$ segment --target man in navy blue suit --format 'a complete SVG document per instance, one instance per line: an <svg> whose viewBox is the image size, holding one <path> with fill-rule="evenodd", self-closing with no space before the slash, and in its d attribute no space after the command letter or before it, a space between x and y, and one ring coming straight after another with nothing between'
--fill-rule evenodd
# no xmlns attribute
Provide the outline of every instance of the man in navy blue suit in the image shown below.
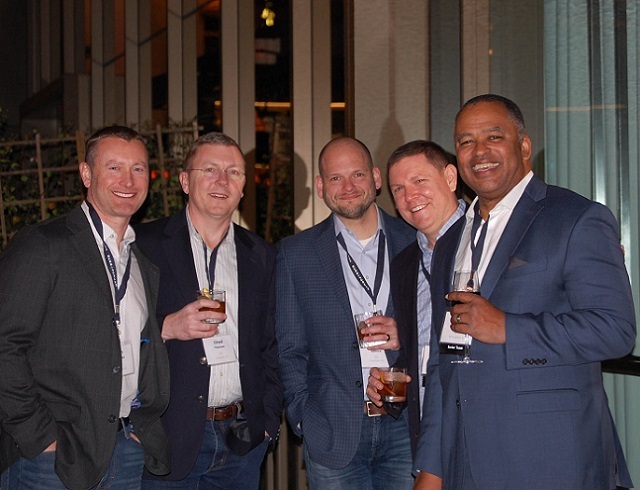
<svg viewBox="0 0 640 490"><path fill-rule="evenodd" d="M185 208L173 216L137 227L137 242L160 269L160 286L157 314L169 355L171 374L171 390L169 406L162 419L170 440L172 471L162 478L146 473L143 488L258 488L261 464L269 442L277 438L282 410L282 390L278 375L278 365L274 326L275 297L274 278L275 250L260 237L231 222L242 196L245 180L245 163L241 150L234 140L222 133L209 133L196 140L188 152L180 182L190 201ZM211 299L197 299L197 291L205 288L226 290L226 313L210 311L219 304Z"/></svg>
<svg viewBox="0 0 640 490"><path fill-rule="evenodd" d="M364 386L370 367L387 366L395 360L399 343L389 292L389 263L394 256L414 240L415 231L403 222L386 214L374 204L376 192L382 186L380 171L374 167L369 150L359 140L340 137L328 143L320 153L316 191L333 212L330 217L312 228L280 242L277 261L277 303L276 328L288 420L294 432L303 438L306 467L310 488L326 490L337 489L412 488L409 435L405 415L396 418L367 400ZM381 341L382 345L369 349L359 348L354 319L355 314L376 311L385 313L371 319L365 332L371 341Z"/></svg>
<svg viewBox="0 0 640 490"><path fill-rule="evenodd" d="M467 212L435 245L432 274L433 325L421 432L415 466L419 472L416 489L547 489L600 490L632 486L602 383L600 361L629 354L636 338L634 307L616 222L608 208L565 189L545 184L531 172L532 143L526 133L521 111L511 100L490 93L469 100L457 114L454 135L459 171L465 183L479 195ZM477 270L481 295L451 291L453 270ZM460 359L455 348L459 333L472 336L471 358L482 363L452 363Z"/></svg>

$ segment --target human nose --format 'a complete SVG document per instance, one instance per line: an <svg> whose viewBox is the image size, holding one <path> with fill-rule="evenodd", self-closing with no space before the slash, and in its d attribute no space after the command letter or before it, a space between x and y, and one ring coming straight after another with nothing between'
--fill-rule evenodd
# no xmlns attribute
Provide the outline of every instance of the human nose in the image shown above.
<svg viewBox="0 0 640 490"><path fill-rule="evenodd" d="M131 170L123 173L123 185L126 187L132 187L134 183L134 177L133 170Z"/></svg>
<svg viewBox="0 0 640 490"><path fill-rule="evenodd" d="M406 202L410 202L414 200L418 194L418 190L416 186L411 185L407 185L406 188L404 196Z"/></svg>
<svg viewBox="0 0 640 490"><path fill-rule="evenodd" d="M344 187L346 190L350 190L355 188L356 186L352 178L347 178L349 179L344 179Z"/></svg>
<svg viewBox="0 0 640 490"><path fill-rule="evenodd" d="M225 169L217 169L217 170L212 176L217 182L226 183L228 183L228 176Z"/></svg>
<svg viewBox="0 0 640 490"><path fill-rule="evenodd" d="M480 156L482 156L488 153L489 149L485 142L481 140L478 140L475 145L473 150L475 155Z"/></svg>

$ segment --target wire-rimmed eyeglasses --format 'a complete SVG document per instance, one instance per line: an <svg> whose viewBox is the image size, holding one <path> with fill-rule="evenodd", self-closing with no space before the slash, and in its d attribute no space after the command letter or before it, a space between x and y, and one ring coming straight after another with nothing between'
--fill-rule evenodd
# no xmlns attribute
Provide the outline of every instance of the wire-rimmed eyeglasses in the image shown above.
<svg viewBox="0 0 640 490"><path fill-rule="evenodd" d="M186 172L193 171L198 171L202 172L206 178L219 178L223 172L229 180L234 181L241 181L245 176L245 172L243 172L237 168L233 167L224 169L217 167L213 167L197 168L193 168L185 169Z"/></svg>

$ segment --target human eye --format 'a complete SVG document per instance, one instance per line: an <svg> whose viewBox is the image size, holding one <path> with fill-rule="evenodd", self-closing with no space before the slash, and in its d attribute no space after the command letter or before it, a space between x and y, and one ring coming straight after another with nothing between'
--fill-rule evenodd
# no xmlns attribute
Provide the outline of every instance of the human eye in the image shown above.
<svg viewBox="0 0 640 490"><path fill-rule="evenodd" d="M400 193L403 188L402 186L394 186L392 187L391 188L391 193L394 195L398 195L396 194Z"/></svg>
<svg viewBox="0 0 640 490"><path fill-rule="evenodd" d="M217 168L215 167L211 167L211 166L209 167L205 167L201 170L206 174L213 174L217 172Z"/></svg>
<svg viewBox="0 0 640 490"><path fill-rule="evenodd" d="M241 177L242 174L241 173L238 169L234 168L231 168L226 170L227 175L233 178L237 178Z"/></svg>
<svg viewBox="0 0 640 490"><path fill-rule="evenodd" d="M469 138L460 138L462 139L458 140L458 145L462 147L467 146L469 146L472 142L473 141Z"/></svg>

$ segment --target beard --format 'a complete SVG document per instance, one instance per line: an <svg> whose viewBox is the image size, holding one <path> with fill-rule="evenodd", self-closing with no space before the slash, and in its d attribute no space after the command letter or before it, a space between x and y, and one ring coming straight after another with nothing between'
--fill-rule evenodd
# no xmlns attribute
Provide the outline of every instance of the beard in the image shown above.
<svg viewBox="0 0 640 490"><path fill-rule="evenodd" d="M347 205L342 205L338 204L334 201L324 200L326 205L328 206L330 210L340 217L347 219L354 220L362 218L373 203L374 203L376 195L374 194L365 196L365 201L357 204Z"/></svg>

